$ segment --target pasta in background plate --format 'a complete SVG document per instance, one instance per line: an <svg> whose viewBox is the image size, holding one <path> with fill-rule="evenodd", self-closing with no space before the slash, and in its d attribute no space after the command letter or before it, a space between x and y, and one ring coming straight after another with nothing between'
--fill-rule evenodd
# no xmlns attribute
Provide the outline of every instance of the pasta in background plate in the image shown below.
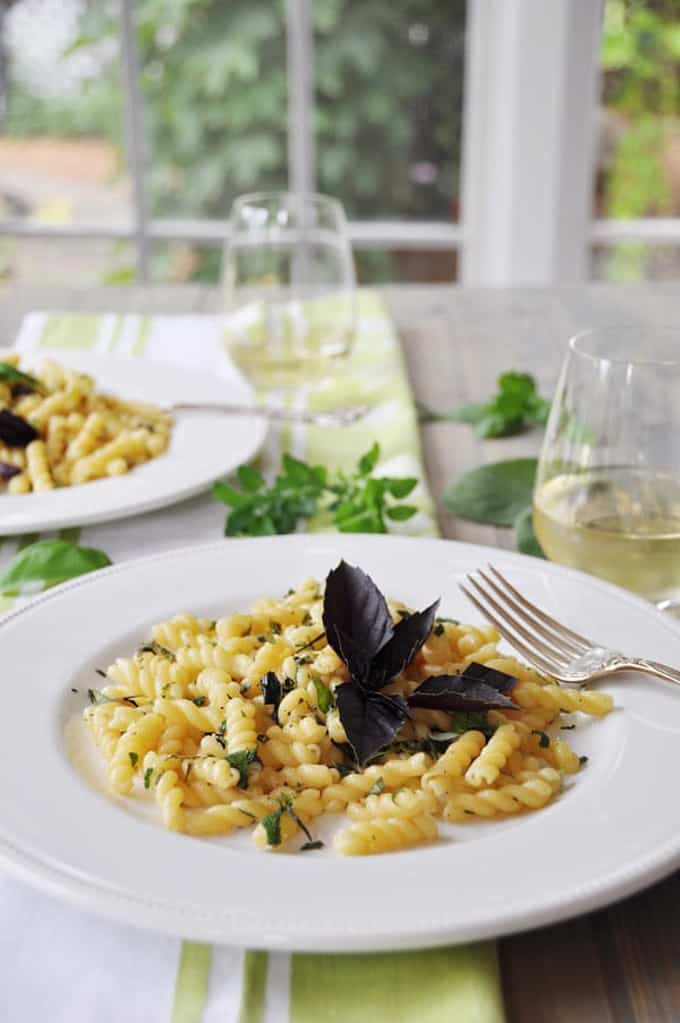
<svg viewBox="0 0 680 1023"><path fill-rule="evenodd" d="M185 613L153 627L150 640L131 657L120 658L107 668L105 688L91 692L84 718L106 764L109 786L122 797L137 790L157 802L163 824L173 830L196 836L224 835L237 829L252 829L254 845L269 849L315 849L314 821L324 814L344 814L348 818L333 840L338 853L353 855L380 853L436 841L439 819L459 823L539 810L558 797L563 777L581 770L581 760L564 739L546 734L564 712L603 716L612 708L612 697L600 691L565 689L498 650L499 636L491 626L477 627L439 618L411 663L384 689L387 694L411 695L427 677L459 673L475 663L513 676L512 708L472 713L414 708L389 746L360 770L352 764L334 692L349 678L347 666L326 640L321 586L309 579L280 599L260 599L252 610L211 621ZM388 602L394 623L409 615L403 604ZM280 687L278 706L269 688L274 679Z"/></svg>
<svg viewBox="0 0 680 1023"><path fill-rule="evenodd" d="M171 419L156 406L138 402L126 402L95 390L95 382L91 377L47 359L26 382L11 377L11 369L20 366L17 354L3 355L0 365L6 375L0 374L0 417L5 413L7 430L4 434L0 423L0 480L6 480L6 491L10 494L41 492L106 477L123 475L135 466L158 456L166 450L170 439ZM13 443L13 427L22 427L28 424L20 443ZM37 380L37 387L31 389L30 380Z"/></svg>

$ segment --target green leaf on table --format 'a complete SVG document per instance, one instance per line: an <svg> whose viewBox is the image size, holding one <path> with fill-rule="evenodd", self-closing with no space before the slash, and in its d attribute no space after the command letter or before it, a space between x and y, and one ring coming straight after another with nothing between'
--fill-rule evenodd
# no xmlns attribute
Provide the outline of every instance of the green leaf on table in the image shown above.
<svg viewBox="0 0 680 1023"><path fill-rule="evenodd" d="M0 577L0 594L4 596L13 596L25 589L46 589L76 577L110 565L110 560L104 552L95 548L81 547L63 540L48 540L37 542L26 547L20 551Z"/></svg>
<svg viewBox="0 0 680 1023"><path fill-rule="evenodd" d="M529 505L518 515L514 522L515 538L517 548L520 552L537 557L545 558L545 555L533 529L532 505Z"/></svg>
<svg viewBox="0 0 680 1023"><path fill-rule="evenodd" d="M449 511L462 518L480 523L502 526L512 526L517 518L531 503L537 464L536 458L522 458L502 461L485 465L467 472L448 487L443 499Z"/></svg>

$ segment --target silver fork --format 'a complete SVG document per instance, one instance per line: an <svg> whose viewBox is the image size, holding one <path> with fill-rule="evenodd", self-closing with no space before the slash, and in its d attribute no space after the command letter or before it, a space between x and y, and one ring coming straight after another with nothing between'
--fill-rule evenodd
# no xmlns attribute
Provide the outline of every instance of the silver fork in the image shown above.
<svg viewBox="0 0 680 1023"><path fill-rule="evenodd" d="M266 405L255 406L232 403L200 403L176 402L162 407L163 412L170 415L179 412L208 412L237 415L261 416L271 420L282 420L324 426L339 426L348 425L365 416L370 410L369 405L356 405L319 412Z"/></svg>
<svg viewBox="0 0 680 1023"><path fill-rule="evenodd" d="M585 637L563 625L527 599L495 568L489 564L490 576L478 569L475 575L467 575L467 580L474 593L460 583L460 589L485 617L514 648L539 670L566 684L581 684L617 672L634 670L658 677L680 685L680 672L664 664L652 660L632 658L594 643Z"/></svg>

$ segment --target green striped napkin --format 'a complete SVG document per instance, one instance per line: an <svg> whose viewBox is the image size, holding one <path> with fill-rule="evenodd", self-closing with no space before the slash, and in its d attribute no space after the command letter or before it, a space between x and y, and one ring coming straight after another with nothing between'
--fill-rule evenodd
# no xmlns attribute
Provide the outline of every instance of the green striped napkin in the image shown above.
<svg viewBox="0 0 680 1023"><path fill-rule="evenodd" d="M19 937L4 966L17 980L13 1018L35 1018L46 1013L38 999L49 991L49 1019L55 1023L95 1018L107 1023L103 1005L118 1004L118 993L130 984L130 960L152 965L134 974L138 1010L126 1003L125 1023L274 1023L380 1023L502 1023L504 1018L495 949L492 943L422 951L353 955L322 955L249 952L189 942L176 942L88 918L39 894L0 878L0 911L6 921L18 915L11 932ZM349 468L377 439L381 446L380 474L423 476L416 416L397 337L380 298L366 291L359 298L359 328L351 356L332 380L309 382L263 395L270 401L317 409L358 402L372 406L368 417L339 431L298 425L271 431L260 457L265 472L274 473L283 451L335 468ZM15 346L23 352L51 352L64 348L166 361L229 375L220 322L214 317L56 314L34 313L27 317ZM105 550L114 562L192 543L213 540L220 535L225 510L206 495L165 510L116 523L65 531L67 537ZM53 938L70 934L69 961L76 960L82 972L97 979L90 997L87 985L79 987L78 1017L74 1017L66 967ZM432 503L424 483L412 496L420 514L397 528L416 535L437 535ZM20 547L37 538L29 535L0 544L0 568ZM22 922L41 915L43 939ZM35 985L35 962L40 963L42 985Z"/></svg>

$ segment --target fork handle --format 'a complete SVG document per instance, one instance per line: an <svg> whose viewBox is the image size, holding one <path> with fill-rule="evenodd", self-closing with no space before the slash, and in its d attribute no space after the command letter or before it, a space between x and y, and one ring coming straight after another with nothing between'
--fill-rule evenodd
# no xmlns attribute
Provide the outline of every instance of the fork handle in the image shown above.
<svg viewBox="0 0 680 1023"><path fill-rule="evenodd" d="M626 661L625 667L645 673L674 683L680 685L680 672L662 663L651 660L643 659L632 659Z"/></svg>

